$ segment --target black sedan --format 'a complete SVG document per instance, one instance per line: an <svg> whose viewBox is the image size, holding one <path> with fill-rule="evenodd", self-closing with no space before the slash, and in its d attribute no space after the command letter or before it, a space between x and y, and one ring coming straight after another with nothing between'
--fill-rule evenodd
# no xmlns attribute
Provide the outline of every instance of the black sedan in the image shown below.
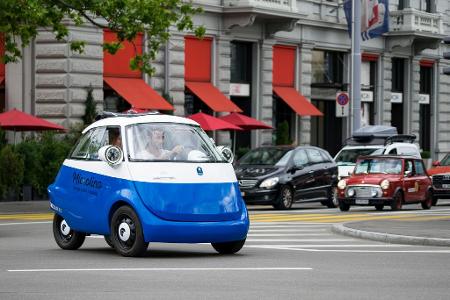
<svg viewBox="0 0 450 300"><path fill-rule="evenodd" d="M288 146L270 146L254 149L245 154L235 165L235 169L243 198L247 204L265 204L272 205L277 209L289 209L294 202L311 202L318 201L330 208L336 207L337 166L328 152L320 148L309 146L292 147Z"/></svg>

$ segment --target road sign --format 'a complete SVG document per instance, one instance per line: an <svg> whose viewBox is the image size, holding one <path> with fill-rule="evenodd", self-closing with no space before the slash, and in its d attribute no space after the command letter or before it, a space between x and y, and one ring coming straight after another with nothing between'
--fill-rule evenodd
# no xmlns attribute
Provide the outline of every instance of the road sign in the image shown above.
<svg viewBox="0 0 450 300"><path fill-rule="evenodd" d="M338 92L336 95L336 117L348 117L349 113L349 100L350 102L349 96L347 92Z"/></svg>

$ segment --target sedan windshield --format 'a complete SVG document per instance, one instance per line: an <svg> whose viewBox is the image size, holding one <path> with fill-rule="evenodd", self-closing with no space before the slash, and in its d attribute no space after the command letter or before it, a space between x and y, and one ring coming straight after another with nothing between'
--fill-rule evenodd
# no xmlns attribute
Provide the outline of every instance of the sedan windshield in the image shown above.
<svg viewBox="0 0 450 300"><path fill-rule="evenodd" d="M374 152L379 150L383 148L361 148L359 149L343 149L338 155L335 159L336 162L338 166L343 165L353 165L357 162L356 161L359 156L364 156L373 154Z"/></svg>
<svg viewBox="0 0 450 300"><path fill-rule="evenodd" d="M204 131L198 127L183 124L163 123L145 123L131 125L126 127L126 133L129 157L130 161L185 161L208 162L223 162L224 160L218 152Z"/></svg>
<svg viewBox="0 0 450 300"><path fill-rule="evenodd" d="M402 160L398 159L380 159L366 159L358 161L356 165L354 173L357 174L372 174L376 173L389 174L401 174L402 168Z"/></svg>
<svg viewBox="0 0 450 300"><path fill-rule="evenodd" d="M258 149L252 150L245 154L239 161L239 165L271 165L282 166L286 165L293 150L289 149L265 148Z"/></svg>

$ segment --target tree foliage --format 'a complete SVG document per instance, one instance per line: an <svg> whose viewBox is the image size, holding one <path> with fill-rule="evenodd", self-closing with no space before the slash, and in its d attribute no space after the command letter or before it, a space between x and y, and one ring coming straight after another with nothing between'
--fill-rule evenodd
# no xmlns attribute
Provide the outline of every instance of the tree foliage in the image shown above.
<svg viewBox="0 0 450 300"><path fill-rule="evenodd" d="M32 39L36 37L40 29L52 31L58 40L66 40L69 36L68 25L81 25L87 22L101 28L107 28L117 33L118 43L107 43L103 45L105 51L114 54L121 46L122 42L126 41L133 42L138 33L145 33L147 49L142 55L137 54L130 62L130 68L139 69L150 75L154 73L154 69L151 65L161 45L167 41L170 35L170 29L181 31L193 31L198 36L202 36L205 31L204 27L194 25L192 16L201 12L202 8L194 7L191 2L183 0L0 0L0 32L4 35L6 53L4 59L5 63L17 61L21 56L20 48L29 44ZM86 41L76 40L70 40L72 51L82 52Z"/></svg>
<svg viewBox="0 0 450 300"><path fill-rule="evenodd" d="M89 125L94 122L97 114L95 101L94 100L93 93L93 89L91 85L87 90L87 96L85 104L85 113L83 117L83 121L84 125Z"/></svg>

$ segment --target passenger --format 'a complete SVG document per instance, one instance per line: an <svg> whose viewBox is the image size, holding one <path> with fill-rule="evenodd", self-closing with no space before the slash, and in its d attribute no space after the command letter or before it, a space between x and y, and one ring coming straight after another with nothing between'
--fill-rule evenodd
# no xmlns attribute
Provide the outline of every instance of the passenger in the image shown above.
<svg viewBox="0 0 450 300"><path fill-rule="evenodd" d="M149 131L148 137L148 141L145 148L136 154L137 159L147 159L152 160L156 159L161 160L166 160L173 159L183 151L183 147L180 145L175 146L172 150L163 149L164 137L164 131L157 129L153 129Z"/></svg>
<svg viewBox="0 0 450 300"><path fill-rule="evenodd" d="M122 149L122 141L119 129L111 129L109 132L109 137L110 135L109 142L110 140L110 145L113 145L118 147Z"/></svg>

